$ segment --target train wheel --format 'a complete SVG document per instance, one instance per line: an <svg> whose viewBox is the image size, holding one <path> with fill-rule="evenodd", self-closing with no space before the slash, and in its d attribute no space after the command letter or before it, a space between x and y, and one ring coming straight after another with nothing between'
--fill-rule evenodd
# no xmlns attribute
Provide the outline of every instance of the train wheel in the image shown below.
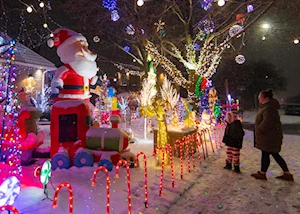
<svg viewBox="0 0 300 214"><path fill-rule="evenodd" d="M74 158L74 166L79 167L79 168L85 166L90 166L92 167L94 163L94 159L92 153L84 149L78 152L76 152L76 154Z"/></svg>
<svg viewBox="0 0 300 214"><path fill-rule="evenodd" d="M52 169L55 170L57 168L63 169L67 169L70 168L71 164L71 162L68 155L64 153L58 153L54 155L51 160Z"/></svg>

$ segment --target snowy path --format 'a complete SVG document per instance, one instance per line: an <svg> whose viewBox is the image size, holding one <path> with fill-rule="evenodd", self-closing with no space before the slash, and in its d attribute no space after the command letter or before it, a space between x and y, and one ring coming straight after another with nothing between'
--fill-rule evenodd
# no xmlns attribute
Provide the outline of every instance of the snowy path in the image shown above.
<svg viewBox="0 0 300 214"><path fill-rule="evenodd" d="M255 214L262 213L300 213L300 181L299 177L300 171L299 146L300 136L296 136L286 135L284 141L281 154L285 159L291 171L294 175L295 180L293 183L282 181L275 179L276 176L281 174L281 169L271 157L271 165L268 172L268 181L264 181L256 180L249 175L259 170L260 162L260 151L254 148L251 141L253 133L247 130L244 142L244 146L242 150L241 161L241 166L242 174L236 174L223 169L224 164L226 147L220 150L218 154L213 154L210 160L205 163L201 168L201 174L193 186L187 191L168 209L167 213L183 213L194 214L203 213L207 214L218 213L228 213L232 214L251 213Z"/></svg>

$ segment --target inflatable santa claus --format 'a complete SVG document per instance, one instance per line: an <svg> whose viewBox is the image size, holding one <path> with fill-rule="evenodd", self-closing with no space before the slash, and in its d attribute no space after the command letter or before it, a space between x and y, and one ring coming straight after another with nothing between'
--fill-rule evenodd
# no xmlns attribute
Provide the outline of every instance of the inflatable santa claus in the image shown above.
<svg viewBox="0 0 300 214"><path fill-rule="evenodd" d="M97 55L93 54L88 48L87 39L83 35L73 31L69 29L58 29L54 31L54 38L48 41L48 46L53 48L53 46L57 47L57 53L64 65L58 68L55 74L51 83L51 88L53 97L59 97L55 100L84 100L88 101L91 96L89 90L89 84L95 84L97 80L97 76L96 75L98 70L96 62Z"/></svg>

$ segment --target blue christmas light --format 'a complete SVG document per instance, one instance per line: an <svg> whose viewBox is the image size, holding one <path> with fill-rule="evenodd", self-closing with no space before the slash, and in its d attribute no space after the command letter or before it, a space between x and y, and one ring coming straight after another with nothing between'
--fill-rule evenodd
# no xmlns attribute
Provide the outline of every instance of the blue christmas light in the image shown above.
<svg viewBox="0 0 300 214"><path fill-rule="evenodd" d="M130 46L125 46L124 49L127 53L128 52L130 51Z"/></svg>
<svg viewBox="0 0 300 214"><path fill-rule="evenodd" d="M103 0L103 4L102 2L103 7L107 8L109 10L114 10L116 8L117 0Z"/></svg>

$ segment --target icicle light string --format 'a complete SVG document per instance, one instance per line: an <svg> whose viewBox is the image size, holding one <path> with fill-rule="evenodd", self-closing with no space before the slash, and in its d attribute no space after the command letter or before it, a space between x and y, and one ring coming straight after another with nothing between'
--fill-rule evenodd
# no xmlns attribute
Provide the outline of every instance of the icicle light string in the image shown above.
<svg viewBox="0 0 300 214"><path fill-rule="evenodd" d="M130 179L130 170L128 162L124 160L119 160L119 161L116 166L116 178L119 178L119 170L120 166L122 163L125 164L126 168L127 176L128 194L128 214L129 214L133 213L131 211L132 204L131 203L131 196Z"/></svg>
<svg viewBox="0 0 300 214"><path fill-rule="evenodd" d="M145 195L145 207L148 208L148 184L147 169L147 160L146 156L143 152L139 152L136 156L135 161L135 165L137 168L138 164L138 159L139 155L143 155L144 167L144 179Z"/></svg>
<svg viewBox="0 0 300 214"><path fill-rule="evenodd" d="M94 171L92 179L92 186L95 186L96 184L96 177L99 171L104 171L104 172L106 176L106 196L107 200L106 205L106 214L109 214L110 212L110 178L108 172L108 171L105 167L101 166L99 167Z"/></svg>
<svg viewBox="0 0 300 214"><path fill-rule="evenodd" d="M54 196L53 203L52 207L55 208L57 207L57 202L58 194L62 187L66 186L68 188L69 194L69 214L73 214L73 192L72 188L70 184L66 182L61 183L57 188L56 188Z"/></svg>

